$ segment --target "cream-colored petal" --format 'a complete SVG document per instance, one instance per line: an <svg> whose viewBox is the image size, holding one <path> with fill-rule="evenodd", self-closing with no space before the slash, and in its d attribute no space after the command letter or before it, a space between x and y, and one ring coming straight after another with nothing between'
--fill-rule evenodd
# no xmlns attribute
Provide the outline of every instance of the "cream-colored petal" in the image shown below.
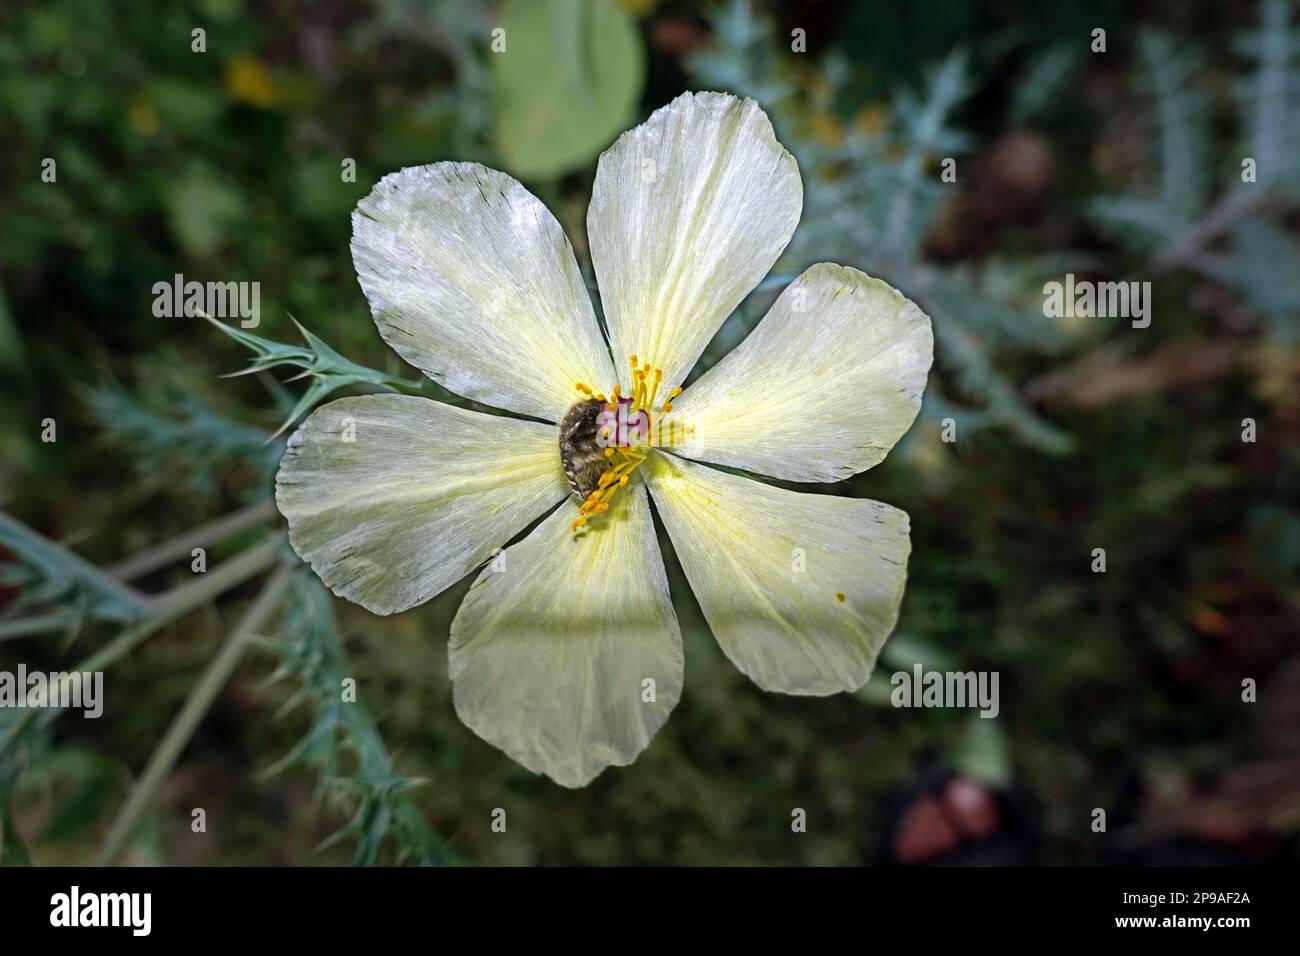
<svg viewBox="0 0 1300 956"><path fill-rule="evenodd" d="M686 93L651 115L647 122L622 135L600 158L588 215L589 240L616 366L625 389L629 387L628 355L663 369L665 392L682 382L718 327L775 263L796 228L802 205L802 186L796 162L776 139L770 121L754 101L717 93Z"/></svg>
<svg viewBox="0 0 1300 956"><path fill-rule="evenodd" d="M930 319L892 286L852 268L826 263L814 265L783 291L753 333L673 402L681 424L696 429L680 454L787 480L827 482L839 480L878 464L911 425L918 412L932 358L933 340Z"/></svg>
<svg viewBox="0 0 1300 956"><path fill-rule="evenodd" d="M372 395L336 400L314 411L290 439L277 475L276 496L279 509L288 520L291 545L335 593L379 614L397 613L428 600L491 557L494 552L568 493L553 426L468 411L427 399L394 395Z"/></svg>
<svg viewBox="0 0 1300 956"><path fill-rule="evenodd" d="M384 177L354 211L352 249L356 271L382 336L403 358L455 393L501 408L554 421L579 397L573 386L580 381L600 390L612 374L608 353L570 245L559 223L539 200L506 174L473 163L440 163L404 169Z"/></svg>
<svg viewBox="0 0 1300 956"><path fill-rule="evenodd" d="M658 510L703 613L724 652L740 670L766 690L805 695L824 695L858 688L868 679L878 654L895 623L904 589L910 544L907 514L880 502L792 492L656 452L643 467Z"/></svg>
<svg viewBox="0 0 1300 956"><path fill-rule="evenodd" d="M451 626L449 658L456 710L465 724L522 765L568 787L582 787L610 765L627 765L646 747L679 699L684 674L681 640L643 484L635 479L586 533L575 538L569 529L577 514L577 503L567 501L521 542L505 550L502 568L488 567L474 583Z"/></svg>

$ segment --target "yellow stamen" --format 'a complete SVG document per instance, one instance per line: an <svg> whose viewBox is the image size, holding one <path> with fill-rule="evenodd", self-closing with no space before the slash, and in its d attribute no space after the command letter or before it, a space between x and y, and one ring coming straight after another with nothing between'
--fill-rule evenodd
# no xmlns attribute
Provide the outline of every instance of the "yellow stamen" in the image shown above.
<svg viewBox="0 0 1300 956"><path fill-rule="evenodd" d="M653 386L650 387L646 395L644 404L647 409L653 409L654 401L657 395L659 386L662 379L662 370L658 368L653 369L654 375Z"/></svg>

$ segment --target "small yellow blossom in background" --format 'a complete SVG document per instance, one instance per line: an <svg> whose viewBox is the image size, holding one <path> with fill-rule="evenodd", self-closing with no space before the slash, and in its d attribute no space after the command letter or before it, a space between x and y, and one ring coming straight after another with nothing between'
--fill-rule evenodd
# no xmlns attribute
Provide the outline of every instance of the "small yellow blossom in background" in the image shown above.
<svg viewBox="0 0 1300 956"><path fill-rule="evenodd" d="M1297 404L1297 398L1300 394L1300 347L1283 345L1279 343L1262 343L1247 349L1246 362L1252 373L1252 393L1260 399L1277 408L1284 408Z"/></svg>
<svg viewBox="0 0 1300 956"><path fill-rule="evenodd" d="M855 117L855 127L870 139L875 139L884 129L889 117L888 107L882 103L878 103L862 108Z"/></svg>
<svg viewBox="0 0 1300 956"><path fill-rule="evenodd" d="M259 108L271 108L278 104L281 97L269 70L260 60L250 57L240 57L228 61L225 66L223 81L225 90L232 99Z"/></svg>
<svg viewBox="0 0 1300 956"><path fill-rule="evenodd" d="M844 130L838 119L832 113L813 113L807 124L807 130L810 137L823 144L830 145L837 145L842 143L844 139Z"/></svg>
<svg viewBox="0 0 1300 956"><path fill-rule="evenodd" d="M1187 620L1199 631L1205 634L1218 637L1225 636L1231 632L1231 623L1229 618L1208 604L1198 600L1191 600L1186 610Z"/></svg>
<svg viewBox="0 0 1300 956"><path fill-rule="evenodd" d="M146 136L151 136L157 133L160 127L159 117L151 104L143 96L136 96L130 102L128 109L130 122L133 129Z"/></svg>
<svg viewBox="0 0 1300 956"><path fill-rule="evenodd" d="M631 16L638 18L644 18L653 13L659 4L659 0L619 0L621 7Z"/></svg>

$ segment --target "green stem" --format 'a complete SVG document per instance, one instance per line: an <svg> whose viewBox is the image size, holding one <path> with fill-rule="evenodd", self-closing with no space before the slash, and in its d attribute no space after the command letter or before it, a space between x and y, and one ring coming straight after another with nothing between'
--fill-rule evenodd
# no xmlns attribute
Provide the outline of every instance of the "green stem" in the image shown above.
<svg viewBox="0 0 1300 956"><path fill-rule="evenodd" d="M143 813L170 772L221 689L225 686L248 646L250 637L265 624L279 607L293 572L288 566L282 566L265 586L195 685L181 710L156 748L113 825L96 860L96 866L111 866L120 855Z"/></svg>
<svg viewBox="0 0 1300 956"><path fill-rule="evenodd" d="M269 498L174 537L141 552L122 562L107 569L107 574L120 581L129 581L177 561L190 558L194 548L207 546L224 540L238 533L258 526L276 517L278 513L274 501Z"/></svg>
<svg viewBox="0 0 1300 956"><path fill-rule="evenodd" d="M45 614L20 618L13 620L0 622L0 641L33 635L66 630L74 625L80 619L80 615L69 611L56 611Z"/></svg>
<svg viewBox="0 0 1300 956"><path fill-rule="evenodd" d="M278 559L280 552L279 536L272 536L216 567L194 581L173 589L159 598L155 615L130 628L86 659L77 669L84 671L101 671L127 654L142 641L166 625L273 565Z"/></svg>
<svg viewBox="0 0 1300 956"><path fill-rule="evenodd" d="M197 580L173 589L158 598L153 616L130 627L75 667L76 671L102 671L123 657L159 629L271 566L279 559L281 546L279 536L272 536L223 563ZM40 715L52 720L60 710L53 708L41 710L28 708L13 724L8 735L0 740L0 759L8 754L30 724Z"/></svg>

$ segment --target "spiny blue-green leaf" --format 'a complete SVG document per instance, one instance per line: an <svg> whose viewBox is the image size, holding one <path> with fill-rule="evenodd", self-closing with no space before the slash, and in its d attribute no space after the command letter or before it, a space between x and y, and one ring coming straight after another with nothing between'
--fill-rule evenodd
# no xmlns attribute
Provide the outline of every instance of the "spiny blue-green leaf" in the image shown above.
<svg viewBox="0 0 1300 956"><path fill-rule="evenodd" d="M280 667L296 676L314 711L309 729L288 754L262 773L269 775L296 765L309 765L320 773L319 790L350 794L356 803L355 818L322 845L332 845L349 837L358 841L352 863L362 865L376 863L386 834L394 828L399 831L395 842L408 862L432 866L453 862L452 856L406 794L426 781L396 773L381 736L365 708L358 702L342 703L339 691L347 671L342 642L333 614L331 597L316 578L305 571L295 578L282 620L278 646L281 653ZM344 750L354 754L353 770L346 776L341 776Z"/></svg>
<svg viewBox="0 0 1300 956"><path fill-rule="evenodd" d="M22 565L21 576L8 577L10 581L21 581L20 605L25 607L39 603L62 604L83 617L121 622L137 620L150 613L151 603L147 598L112 578L65 547L47 539L0 511L0 545L17 555Z"/></svg>
<svg viewBox="0 0 1300 956"><path fill-rule="evenodd" d="M377 390L416 395L423 394L437 394L439 390L430 383L391 376L350 361L291 317L308 347L288 345L265 338L205 316L217 328L255 353L248 368L232 374L236 376L286 367L302 370L288 381L310 378L308 388L301 394L284 420L268 441L275 438L304 418L309 411L339 389L351 386L364 386Z"/></svg>

